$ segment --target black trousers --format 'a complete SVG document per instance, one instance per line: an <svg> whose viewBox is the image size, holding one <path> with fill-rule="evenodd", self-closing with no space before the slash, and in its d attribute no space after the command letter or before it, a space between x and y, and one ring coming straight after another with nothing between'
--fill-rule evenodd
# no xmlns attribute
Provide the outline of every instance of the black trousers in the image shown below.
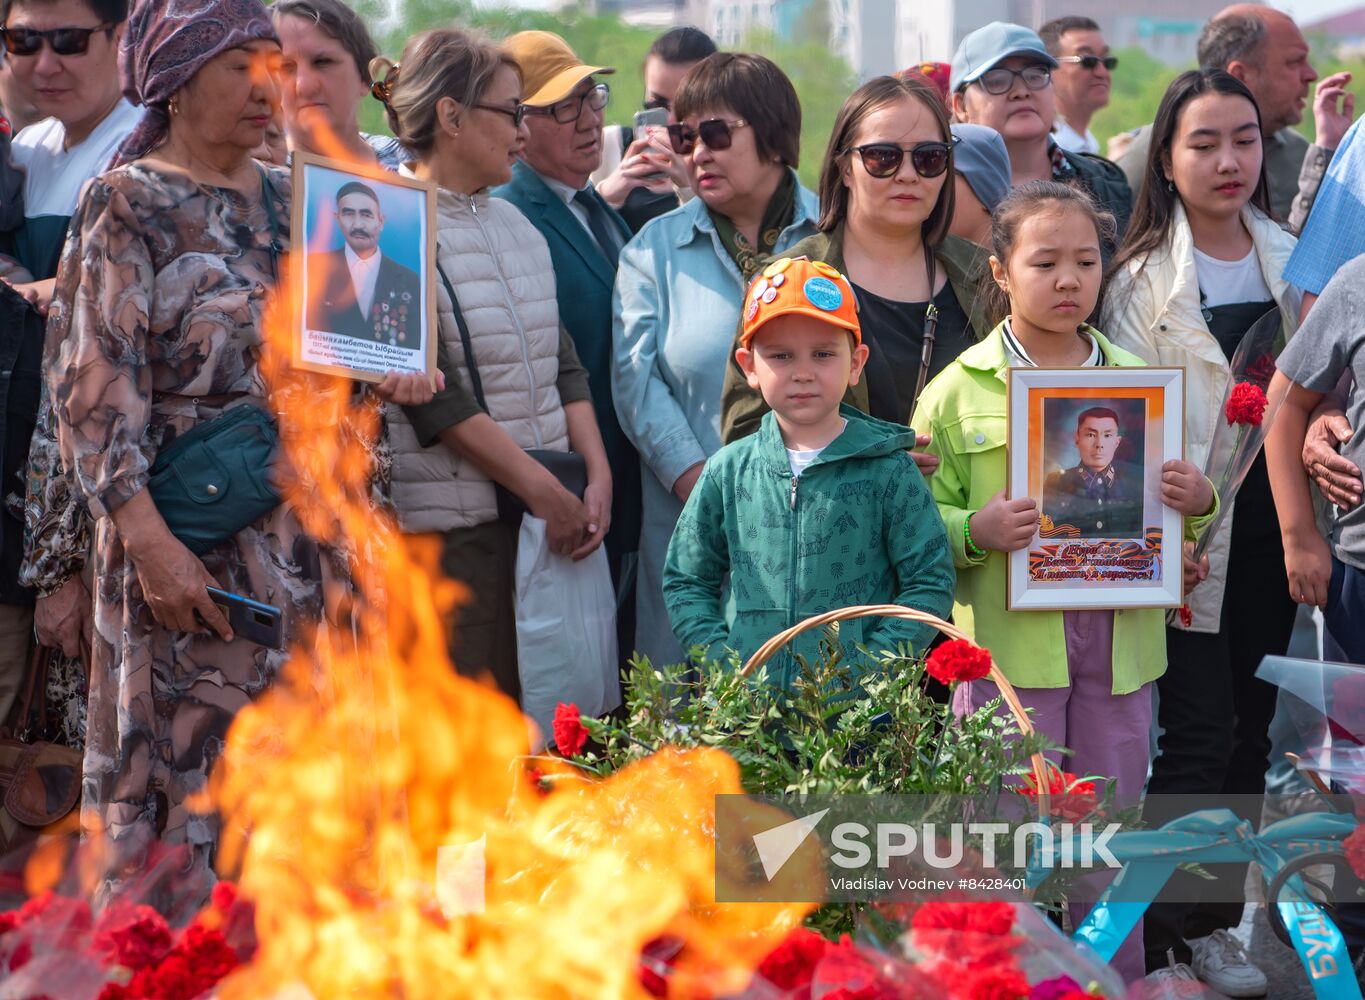
<svg viewBox="0 0 1365 1000"><path fill-rule="evenodd" d="M1236 498L1227 576L1218 634L1167 629L1168 670L1157 682L1159 697L1158 719L1164 730L1148 787L1149 796L1184 794L1263 794L1270 747L1268 729L1276 704L1276 688L1253 675L1265 655L1283 655L1289 644L1297 608L1289 596L1282 544L1264 461L1260 455ZM1178 961L1189 962L1190 950L1184 941L1238 925L1244 904L1240 902L1160 902L1150 908L1143 923L1148 970L1166 966L1166 949L1172 949ZM1197 899L1202 879L1178 870L1159 899ZM1239 886L1245 878L1246 864L1206 866L1210 872ZM1153 827L1178 817L1162 813L1160 802L1149 798L1143 819ZM1257 823L1259 815L1244 817Z"/></svg>

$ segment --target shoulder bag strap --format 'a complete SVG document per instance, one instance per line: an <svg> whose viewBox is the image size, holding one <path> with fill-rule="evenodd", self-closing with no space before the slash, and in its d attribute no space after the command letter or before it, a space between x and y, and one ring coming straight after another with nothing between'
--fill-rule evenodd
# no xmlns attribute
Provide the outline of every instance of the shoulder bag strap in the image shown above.
<svg viewBox="0 0 1365 1000"><path fill-rule="evenodd" d="M270 230L271 240L269 247L272 273L278 281L278 259L283 250L280 234L280 228L278 216L274 203L274 188L269 178L268 172L258 163L257 168L261 181L261 201L267 215Z"/></svg>
<svg viewBox="0 0 1365 1000"><path fill-rule="evenodd" d="M437 270L449 297L460 335L466 367L469 373L477 403L486 413L488 410L480 376L473 352L471 340L466 320L452 284L438 260Z"/></svg>
<svg viewBox="0 0 1365 1000"><path fill-rule="evenodd" d="M919 398L927 382L927 375L930 367L938 322L938 311L934 302L936 275L936 260L934 250L925 245L926 267L930 293L924 321L921 356L914 393L906 417L907 426L912 417Z"/></svg>

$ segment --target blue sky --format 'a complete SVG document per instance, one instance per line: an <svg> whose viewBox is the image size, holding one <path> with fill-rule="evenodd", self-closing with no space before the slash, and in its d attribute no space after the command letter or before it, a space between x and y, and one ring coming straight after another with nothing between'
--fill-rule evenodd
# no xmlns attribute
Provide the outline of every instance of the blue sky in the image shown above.
<svg viewBox="0 0 1365 1000"><path fill-rule="evenodd" d="M1298 20L1305 22L1312 22L1331 15L1365 5L1365 0L1272 0L1271 6L1287 11Z"/></svg>

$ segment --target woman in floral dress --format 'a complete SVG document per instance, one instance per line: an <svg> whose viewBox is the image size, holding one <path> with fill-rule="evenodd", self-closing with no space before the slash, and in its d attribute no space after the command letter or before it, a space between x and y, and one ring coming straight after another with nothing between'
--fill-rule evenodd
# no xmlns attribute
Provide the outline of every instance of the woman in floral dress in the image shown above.
<svg viewBox="0 0 1365 1000"><path fill-rule="evenodd" d="M142 0L131 16L121 55L126 84L148 111L120 152L120 165L90 184L78 209L59 271L47 339L47 370L63 464L93 517L94 630L82 809L86 829L101 828L113 848L112 865L136 864L154 840L190 846L189 867L207 868L218 836L214 820L192 812L188 800L203 788L235 713L273 682L285 655L235 637L204 589L213 586L275 606L282 613L287 640L321 619L325 586L346 586L344 559L305 536L288 501L198 558L172 535L147 489L150 465L173 438L239 404L267 404L261 369L262 312L275 277L278 249L288 244L289 175L252 161L279 95L270 70L280 51L271 20L259 0ZM389 390L402 402L430 399L431 389L414 377Z"/></svg>

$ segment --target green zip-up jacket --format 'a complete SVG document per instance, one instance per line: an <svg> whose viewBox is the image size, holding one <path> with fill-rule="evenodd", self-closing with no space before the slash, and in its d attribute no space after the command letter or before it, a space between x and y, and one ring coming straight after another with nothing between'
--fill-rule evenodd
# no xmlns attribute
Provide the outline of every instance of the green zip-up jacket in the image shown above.
<svg viewBox="0 0 1365 1000"><path fill-rule="evenodd" d="M956 575L943 523L927 485L907 452L915 441L909 428L876 420L843 403L839 413L849 421L843 432L794 480L776 416L766 413L756 434L724 447L708 460L672 535L663 576L665 602L675 634L684 648L703 646L712 658L722 658L727 647L746 659L768 638L810 616L850 605L896 603L945 617L952 604ZM921 652L935 634L929 627L897 619L862 619L840 623L840 643L855 665L858 643L877 653L904 643ZM790 654L769 661L769 679L789 687L798 673ZM822 631L812 629L794 643L794 650L814 660Z"/></svg>

